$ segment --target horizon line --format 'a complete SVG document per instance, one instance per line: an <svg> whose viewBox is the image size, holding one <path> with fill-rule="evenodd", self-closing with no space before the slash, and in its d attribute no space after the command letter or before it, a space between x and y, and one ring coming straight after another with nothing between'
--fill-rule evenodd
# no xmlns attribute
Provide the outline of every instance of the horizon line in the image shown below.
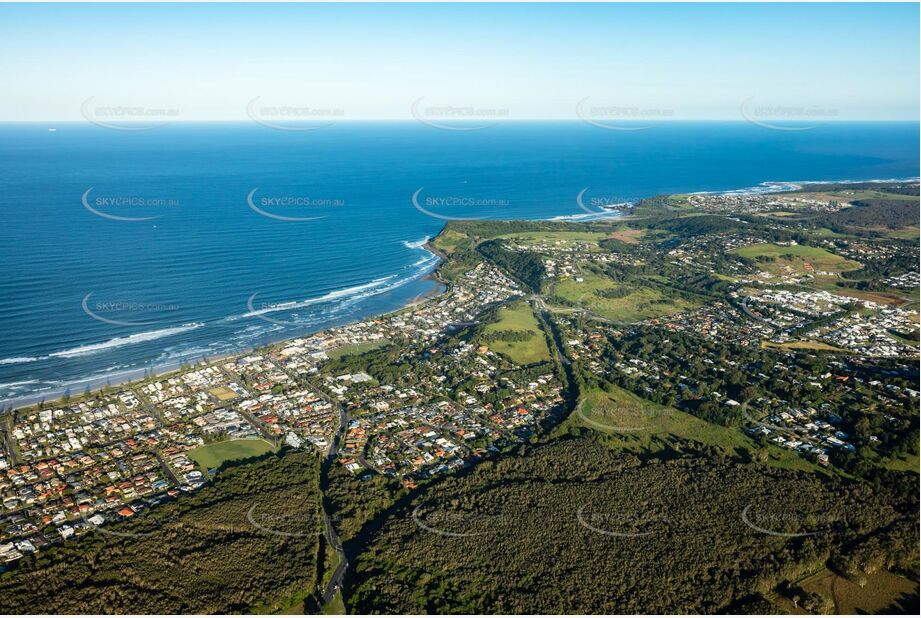
<svg viewBox="0 0 921 618"><path fill-rule="evenodd" d="M776 122L829 124L842 123L867 122L920 123L921 118L848 118L828 119L806 118L785 118L775 120ZM585 119L566 117L541 117L539 118L498 118L494 119L478 118L461 118L441 119L440 121L460 124L467 123L482 123L485 119L491 124L522 122L564 122L585 123ZM729 118L649 118L617 119L618 123L646 123L653 122L660 124L687 122L719 122L753 124L749 119L733 117ZM392 122L421 123L417 118L360 117L345 118L322 118L329 124L339 124L353 122ZM162 124L231 123L259 124L249 118L205 119L171 119L160 122ZM32 120L0 119L1 124L36 124L43 123L94 124L91 120L83 119L36 119ZM151 117L146 119L119 119L118 124L146 124L157 117ZM294 125L305 122L308 118L291 121L278 121L278 124L289 124Z"/></svg>

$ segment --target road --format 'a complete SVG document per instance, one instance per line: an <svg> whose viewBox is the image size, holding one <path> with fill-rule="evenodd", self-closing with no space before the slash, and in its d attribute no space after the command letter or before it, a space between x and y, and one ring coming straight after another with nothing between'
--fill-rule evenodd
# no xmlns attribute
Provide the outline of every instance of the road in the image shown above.
<svg viewBox="0 0 921 618"><path fill-rule="evenodd" d="M325 535L327 541L337 554L338 558L338 563L329 581L323 594L323 602L326 604L331 603L338 589L341 590L344 579L347 572L349 564L345 553L331 520L324 507L325 529Z"/></svg>
<svg viewBox="0 0 921 618"><path fill-rule="evenodd" d="M537 308L540 312L545 322L550 326L552 315L552 311L546 306L542 297L538 295L533 295L532 298ZM556 333L551 330L551 332L547 334L554 343L558 353L561 363L566 366L571 366L571 361L566 355L561 341L558 341Z"/></svg>
<svg viewBox="0 0 921 618"><path fill-rule="evenodd" d="M327 509L326 499L322 503L324 519L324 535L328 544L337 553L338 561L322 595L323 604L331 603L337 591L342 589L345 577L348 571L349 563L346 555ZM351 420L345 406L316 384L308 381L308 385L330 403L338 407L340 412L340 421L337 431L331 440L325 463L323 475L325 474L338 455L339 446ZM366 465L362 456L362 463Z"/></svg>

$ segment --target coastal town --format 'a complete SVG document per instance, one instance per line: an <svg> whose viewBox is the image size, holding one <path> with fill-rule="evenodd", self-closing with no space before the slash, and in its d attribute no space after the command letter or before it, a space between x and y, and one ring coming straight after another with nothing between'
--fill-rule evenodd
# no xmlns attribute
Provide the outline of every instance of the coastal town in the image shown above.
<svg viewBox="0 0 921 618"><path fill-rule="evenodd" d="M870 262L894 261L900 253L891 242L851 238L819 238L808 244L782 236L796 231L785 218L759 229L719 217L711 230L677 233L621 225L605 230L513 233L499 239L506 258L497 261L472 254L464 268L454 270L443 292L396 312L286 341L238 355L199 363L159 377L7 414L0 425L0 562L10 565L45 548L134 517L207 486L224 463L283 449L310 450L359 479L386 477L410 489L526 442L566 413L563 370L550 361L541 326L526 324L540 314L559 331L561 356L575 371L709 420L731 421L754 443L783 449L825 468L834 464L839 453L894 446L907 410L917 409L919 389L907 379L887 380L867 369L874 363L917 358L918 308L893 296L836 286L843 274ZM688 203L707 212L738 206L736 196L690 196ZM872 399L877 429L854 432L853 412ZM918 282L916 269L884 277L885 289L906 290ZM840 202L794 197L797 207L834 214ZM790 200L761 195L744 214L755 216ZM540 271L526 274L514 268L518 259L536 260ZM819 363L808 360L816 351L830 355Z"/></svg>
<svg viewBox="0 0 921 618"><path fill-rule="evenodd" d="M447 293L398 313L283 342L262 351L205 363L170 375L87 397L77 402L29 408L3 418L0 454L0 561L8 564L45 547L135 516L147 509L200 489L212 473L203 454L214 444L261 444L267 450L285 447L329 453L341 422L346 422L339 463L348 469L405 478L406 484L462 467L496 449L526 439L560 402L560 382L550 373L516 381L510 378L517 366L485 347L460 342L442 348L444 336L459 325L473 322L486 309L522 295L517 283L484 262L457 279ZM432 377L408 387L382 384L363 372L332 374L325 370L332 355L386 345L405 346L406 353L427 349ZM444 373L454 370L477 382L468 392L449 382Z"/></svg>
<svg viewBox="0 0 921 618"><path fill-rule="evenodd" d="M921 614L921 1L636 2L632 0L352 2L58 2L0 1L0 205L0 618L263 616L632 617Z"/></svg>

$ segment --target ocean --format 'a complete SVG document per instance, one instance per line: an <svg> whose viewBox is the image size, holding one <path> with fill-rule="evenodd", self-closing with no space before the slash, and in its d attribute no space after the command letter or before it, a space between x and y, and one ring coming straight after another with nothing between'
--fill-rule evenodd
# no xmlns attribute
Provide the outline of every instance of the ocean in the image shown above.
<svg viewBox="0 0 921 618"><path fill-rule="evenodd" d="M0 396L3 407L115 382L201 358L232 353L396 309L432 291L436 283L427 277L439 262L423 245L451 218L588 219L605 215L602 205L626 202L661 193L763 189L766 182L916 178L919 171L919 123L827 123L803 131L779 131L747 123L670 122L637 131L607 130L580 122L507 122L470 131L441 130L418 122L349 122L310 131L278 130L253 123L180 123L130 132L84 123L0 124Z"/></svg>

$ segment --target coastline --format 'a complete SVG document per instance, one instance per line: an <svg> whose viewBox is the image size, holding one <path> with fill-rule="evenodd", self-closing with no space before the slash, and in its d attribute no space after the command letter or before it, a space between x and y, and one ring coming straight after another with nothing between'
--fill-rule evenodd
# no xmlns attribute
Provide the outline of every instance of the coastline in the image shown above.
<svg viewBox="0 0 921 618"><path fill-rule="evenodd" d="M431 289L418 295L396 308L380 313L370 313L360 318L303 332L293 336L289 334L269 339L258 345L197 360L175 361L88 378L39 393L4 400L0 406L0 412L26 409L43 402L47 404L59 403L69 391L72 399L80 400L88 390L91 395L107 389L142 383L155 378L160 379L181 370L185 367L209 365L239 356L251 349L263 350L282 342L312 335L346 325L374 318L396 314L444 294L450 286L439 277L439 270L449 257L431 243L445 230L446 223L435 237L427 240L419 246L439 259L432 270L419 276L416 280L433 282ZM919 177L895 179L782 181L765 181L753 187L715 191L686 192L688 194L749 194L790 192L800 190L805 185L919 182ZM540 220L559 221L562 215Z"/></svg>
<svg viewBox="0 0 921 618"><path fill-rule="evenodd" d="M5 400L0 408L0 414L30 408L38 404L61 404L64 396L70 391L72 400L79 400L86 396L96 394L107 390L142 384L154 379L160 379L183 370L183 367L207 366L237 357L251 349L264 350L283 342L313 335L342 326L370 319L397 314L447 292L450 286L440 278L438 271L447 258L446 254L436 249L428 239L421 247L439 259L433 270L417 277L417 281L429 281L433 283L431 289L418 295L398 307L382 313L372 313L357 320L352 320L336 325L310 330L294 336L287 335L271 339L260 345L228 353L203 358L196 361L175 361L150 367L127 370L62 386L43 393ZM80 387L80 392L73 392L76 386ZM118 375L119 379L111 379Z"/></svg>

